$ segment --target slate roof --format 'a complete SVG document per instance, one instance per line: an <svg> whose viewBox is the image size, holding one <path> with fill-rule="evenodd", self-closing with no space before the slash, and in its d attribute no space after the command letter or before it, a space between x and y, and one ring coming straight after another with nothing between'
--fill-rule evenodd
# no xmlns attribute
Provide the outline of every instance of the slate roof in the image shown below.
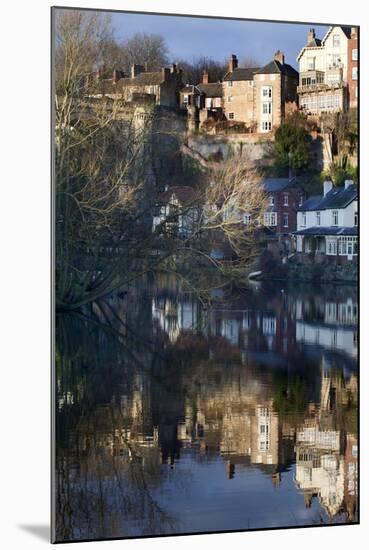
<svg viewBox="0 0 369 550"><path fill-rule="evenodd" d="M266 178L263 182L263 186L265 191L270 193L271 192L277 192L287 188L288 187L292 186L297 187L297 183L295 178L291 179L287 178Z"/></svg>
<svg viewBox="0 0 369 550"><path fill-rule="evenodd" d="M299 73L290 65L285 63L283 64L276 60L272 60L271 62L256 71L256 74L284 74L295 78L299 78Z"/></svg>
<svg viewBox="0 0 369 550"><path fill-rule="evenodd" d="M182 205L188 205L194 203L200 199L200 194L196 190L189 186L173 186L168 188L165 192L160 195L159 200L160 203L167 203L170 199L174 193L178 200Z"/></svg>
<svg viewBox="0 0 369 550"><path fill-rule="evenodd" d="M334 208L344 208L350 204L354 200L358 198L357 186L353 184L346 188L342 187L333 187L324 197L316 196L311 197L300 206L299 211L305 211L322 210Z"/></svg>
<svg viewBox="0 0 369 550"><path fill-rule="evenodd" d="M195 93L199 91L197 87L198 86L192 85L187 85L182 88L181 88L180 92L185 93Z"/></svg>
<svg viewBox="0 0 369 550"><path fill-rule="evenodd" d="M233 72L229 72L224 76L223 80L226 81L244 81L253 80L253 77L256 72L258 72L258 67L254 67L256 68L236 68Z"/></svg>
<svg viewBox="0 0 369 550"><path fill-rule="evenodd" d="M123 78L118 81L116 85L117 87L134 86L157 85L163 82L163 76L161 71L156 72L145 72L139 73L136 77L132 78Z"/></svg>
<svg viewBox="0 0 369 550"><path fill-rule="evenodd" d="M356 227L328 227L314 226L316 227L311 227L299 230L293 233L294 235L317 236L357 236L358 232Z"/></svg>
<svg viewBox="0 0 369 550"><path fill-rule="evenodd" d="M217 82L218 83L199 84L196 86L200 92L204 93L207 97L222 97L222 84Z"/></svg>
<svg viewBox="0 0 369 550"><path fill-rule="evenodd" d="M315 38L309 42L305 47L305 48L316 47L320 47L322 42L322 40L317 38Z"/></svg>

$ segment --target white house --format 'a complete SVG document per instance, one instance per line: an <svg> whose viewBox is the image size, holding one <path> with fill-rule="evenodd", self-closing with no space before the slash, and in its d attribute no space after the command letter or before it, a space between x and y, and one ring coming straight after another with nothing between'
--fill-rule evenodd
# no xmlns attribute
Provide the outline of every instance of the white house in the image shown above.
<svg viewBox="0 0 369 550"><path fill-rule="evenodd" d="M300 107L309 113L316 114L327 112L345 110L348 106L348 44L352 31L351 27L337 26L331 26L322 40L316 37L314 29L310 29L307 39L307 44L303 47L298 56L300 78L298 90Z"/></svg>
<svg viewBox="0 0 369 550"><path fill-rule="evenodd" d="M157 211L153 217L153 224L152 231L162 235L167 234L176 235L182 237L188 237L195 231L196 225L199 219L200 209L200 198L198 193L190 186L174 186L172 187L167 187L166 191L160 196L157 206Z"/></svg>
<svg viewBox="0 0 369 550"><path fill-rule="evenodd" d="M344 186L334 188L331 181L324 181L324 196L312 196L302 204L297 213L297 229L294 233L296 240L296 252L302 260L309 258L314 259L315 262L328 261L342 262L356 260L358 252L358 234L357 230L358 220L358 200L357 187L352 180L346 180Z"/></svg>

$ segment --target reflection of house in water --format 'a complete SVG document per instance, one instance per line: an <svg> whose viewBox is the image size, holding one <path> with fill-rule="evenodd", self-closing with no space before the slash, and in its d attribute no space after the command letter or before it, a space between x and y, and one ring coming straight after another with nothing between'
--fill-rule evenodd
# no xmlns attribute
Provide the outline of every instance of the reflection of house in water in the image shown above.
<svg viewBox="0 0 369 550"><path fill-rule="evenodd" d="M296 474L295 479L297 487L303 492L306 506L310 508L313 497L318 497L330 518L342 512L346 512L351 522L355 516L357 503L357 441L353 435L347 435L341 430L337 429L337 408L348 403L350 399L356 399L357 393L356 378L353 374L347 382L337 373L333 376L323 369L321 383L320 409L315 417L306 419L303 426L296 433Z"/></svg>
<svg viewBox="0 0 369 550"><path fill-rule="evenodd" d="M357 437L353 434L347 434L346 441L345 461L344 468L345 477L344 490L344 495L347 513L350 521L355 521L357 518L358 494L358 450Z"/></svg>
<svg viewBox="0 0 369 550"><path fill-rule="evenodd" d="M296 340L300 343L322 347L329 350L335 350L344 352L351 357L356 357L357 353L357 303L352 298L348 298L344 301L328 301L315 303L310 300L297 299L296 304Z"/></svg>
<svg viewBox="0 0 369 550"><path fill-rule="evenodd" d="M199 312L199 304L195 299L190 296L188 298L176 299L169 297L154 297L152 301L152 318L157 321L159 326L163 332L167 333L170 341L174 344L182 331L188 331L195 330L198 324Z"/></svg>

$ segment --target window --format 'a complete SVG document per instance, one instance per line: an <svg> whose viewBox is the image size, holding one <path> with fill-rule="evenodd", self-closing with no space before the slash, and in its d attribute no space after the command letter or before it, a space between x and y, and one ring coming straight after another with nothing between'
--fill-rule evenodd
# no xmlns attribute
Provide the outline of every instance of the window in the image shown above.
<svg viewBox="0 0 369 550"><path fill-rule="evenodd" d="M273 195L269 195L269 206L274 206L275 203Z"/></svg>
<svg viewBox="0 0 369 550"><path fill-rule="evenodd" d="M337 240L334 238L327 238L327 255L336 255L337 253Z"/></svg>
<svg viewBox="0 0 369 550"><path fill-rule="evenodd" d="M352 52L352 59L353 61L357 61L358 59L358 51L357 49L353 49Z"/></svg>
<svg viewBox="0 0 369 550"><path fill-rule="evenodd" d="M341 237L340 239L339 237L338 249L339 255L345 255L343 256L350 255L348 256L357 255L358 250L357 249L357 237Z"/></svg>
<svg viewBox="0 0 369 550"><path fill-rule="evenodd" d="M320 226L321 222L321 215L320 211L317 211L316 214L316 225L319 226Z"/></svg>
<svg viewBox="0 0 369 550"><path fill-rule="evenodd" d="M303 202L303 196L300 196L299 201L299 206L302 206Z"/></svg>
<svg viewBox="0 0 369 550"><path fill-rule="evenodd" d="M340 36L339 34L335 34L334 36L333 34L333 47L340 47Z"/></svg>
<svg viewBox="0 0 369 550"><path fill-rule="evenodd" d="M356 67L352 67L352 80L357 80L358 78L358 68Z"/></svg>
<svg viewBox="0 0 369 550"><path fill-rule="evenodd" d="M249 214L245 213L243 219L244 217L244 224L246 225L250 225L251 223L251 214Z"/></svg>
<svg viewBox="0 0 369 550"><path fill-rule="evenodd" d="M231 81L228 81L228 87L232 87L233 85L233 81L229 80Z"/></svg>
<svg viewBox="0 0 369 550"><path fill-rule="evenodd" d="M206 108L210 109L212 106L212 98L206 98L205 103Z"/></svg>
<svg viewBox="0 0 369 550"><path fill-rule="evenodd" d="M284 206L288 206L289 202L289 197L288 193L284 193L283 196L283 204Z"/></svg>
<svg viewBox="0 0 369 550"><path fill-rule="evenodd" d="M284 213L283 216L283 225L284 227L288 227L288 214Z"/></svg>
<svg viewBox="0 0 369 550"><path fill-rule="evenodd" d="M315 68L315 57L311 57L307 59L308 70L314 70Z"/></svg>
<svg viewBox="0 0 369 550"><path fill-rule="evenodd" d="M264 224L267 226L276 226L277 224L277 214L274 212L264 213Z"/></svg>
<svg viewBox="0 0 369 550"><path fill-rule="evenodd" d="M304 211L302 214L302 221L301 225L304 227L306 227L306 214Z"/></svg>
<svg viewBox="0 0 369 550"><path fill-rule="evenodd" d="M263 132L271 131L272 127L272 123L269 121L263 121L261 125L261 128Z"/></svg>
<svg viewBox="0 0 369 550"><path fill-rule="evenodd" d="M262 98L272 98L272 87L270 86L263 86L262 89Z"/></svg>
<svg viewBox="0 0 369 550"><path fill-rule="evenodd" d="M338 212L337 210L333 210L332 213L332 224L333 226L337 226L338 224Z"/></svg>
<svg viewBox="0 0 369 550"><path fill-rule="evenodd" d="M231 120L235 119L234 118L234 114L235 113L231 112L228 114L228 118Z"/></svg>
<svg viewBox="0 0 369 550"><path fill-rule="evenodd" d="M184 95L183 98L183 103L184 105L188 105L188 95Z"/></svg>
<svg viewBox="0 0 369 550"><path fill-rule="evenodd" d="M228 96L228 102L231 102L233 100L233 96Z"/></svg>
<svg viewBox="0 0 369 550"><path fill-rule="evenodd" d="M354 214L354 226L358 226L358 214L356 211Z"/></svg>
<svg viewBox="0 0 369 550"><path fill-rule="evenodd" d="M262 105L262 113L265 114L271 114L272 112L272 102L263 102Z"/></svg>

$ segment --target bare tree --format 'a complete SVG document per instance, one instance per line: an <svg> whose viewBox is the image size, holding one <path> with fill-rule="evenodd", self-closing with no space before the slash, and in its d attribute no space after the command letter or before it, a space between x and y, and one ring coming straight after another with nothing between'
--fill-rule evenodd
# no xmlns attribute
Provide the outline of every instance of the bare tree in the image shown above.
<svg viewBox="0 0 369 550"><path fill-rule="evenodd" d="M183 81L186 83L196 85L202 82L202 77L204 72L208 74L209 82L216 82L222 80L227 71L227 61L217 61L205 56L198 57L200 58L195 58L191 61L183 60L178 60L178 64L183 72Z"/></svg>
<svg viewBox="0 0 369 550"><path fill-rule="evenodd" d="M137 33L130 38L126 40L121 44L122 66L123 69L128 72L132 64L139 64L145 66L147 71L156 71L167 64L169 60L168 55L169 51L166 43L162 35L142 33Z"/></svg>

